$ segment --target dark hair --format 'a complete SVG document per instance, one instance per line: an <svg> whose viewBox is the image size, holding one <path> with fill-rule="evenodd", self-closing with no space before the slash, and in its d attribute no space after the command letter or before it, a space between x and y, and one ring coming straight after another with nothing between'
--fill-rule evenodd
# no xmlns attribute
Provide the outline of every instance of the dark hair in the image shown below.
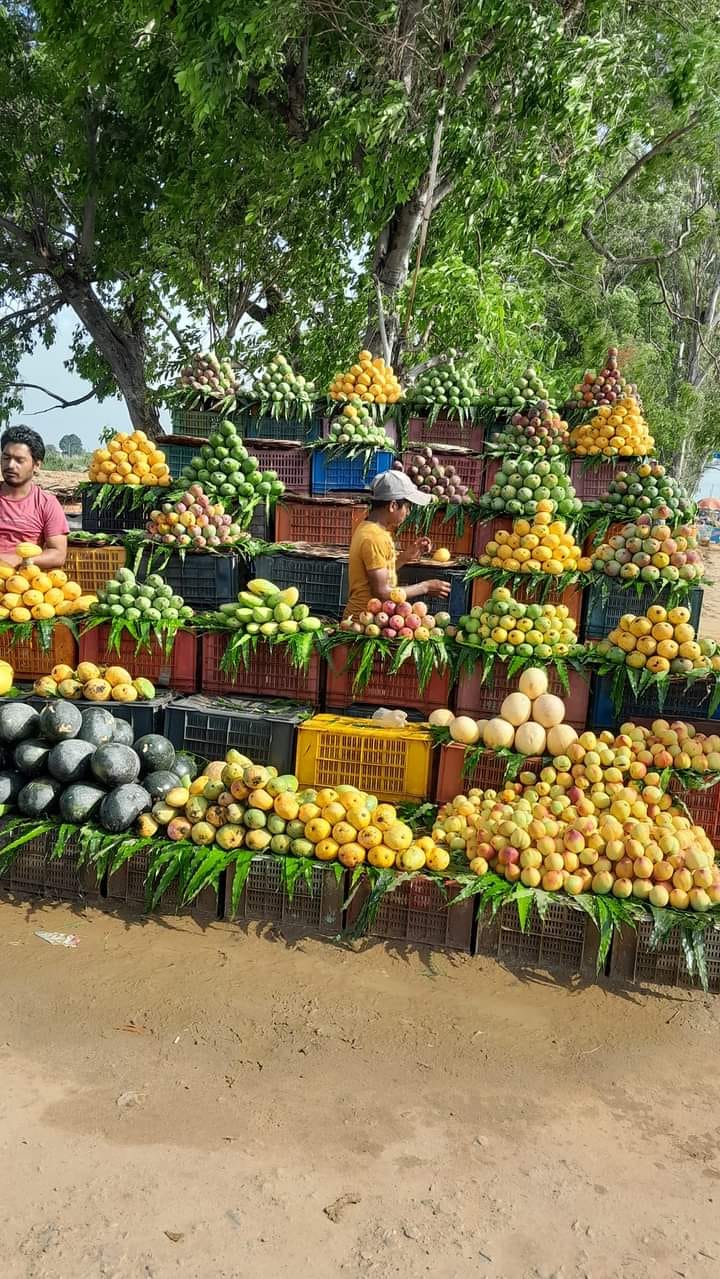
<svg viewBox="0 0 720 1279"><path fill-rule="evenodd" d="M45 445L40 435L35 431L24 425L20 424L5 431L0 438L0 450L4 450L7 445L27 445L34 462L42 462L45 457Z"/></svg>
<svg viewBox="0 0 720 1279"><path fill-rule="evenodd" d="M370 508L371 512L376 512L383 509L388 509L392 501L398 506L411 505L408 498L396 498L389 500L380 500L382 499L371 498L370 503Z"/></svg>

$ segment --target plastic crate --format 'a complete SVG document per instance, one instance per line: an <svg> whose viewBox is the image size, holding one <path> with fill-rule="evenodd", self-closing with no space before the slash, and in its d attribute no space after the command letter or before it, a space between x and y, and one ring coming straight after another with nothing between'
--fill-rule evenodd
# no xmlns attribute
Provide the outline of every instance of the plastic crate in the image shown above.
<svg viewBox="0 0 720 1279"><path fill-rule="evenodd" d="M343 711L343 715L350 719L355 718L359 719L372 720L377 711L378 707L374 705L364 705L362 702L353 703ZM423 711L411 708L402 708L406 713L408 723L426 726L427 719Z"/></svg>
<svg viewBox="0 0 720 1279"><path fill-rule="evenodd" d="M439 564L427 563L408 565L400 569L398 576L399 585L406 586L430 579L437 579L449 582L451 586L450 596L446 599L427 596L422 596L430 614L435 615L440 612L448 612L454 620L466 613L469 607L470 585L465 579L465 570L449 568Z"/></svg>
<svg viewBox="0 0 720 1279"><path fill-rule="evenodd" d="M113 494L113 500L101 507L93 509L93 505L99 486L83 489L81 493L82 529L88 532L122 532L126 530L145 530L149 515L165 488L154 486L148 490L147 498L139 505L132 510L128 504L124 509L120 506L120 500L127 501L128 487L119 485L117 499Z"/></svg>
<svg viewBox="0 0 720 1279"><path fill-rule="evenodd" d="M325 416L322 409L314 411L310 417L298 418L278 418L259 414L258 406L243 410L235 419L240 433L246 440L253 439L291 441L309 443L321 438Z"/></svg>
<svg viewBox="0 0 720 1279"><path fill-rule="evenodd" d="M55 664L69 665L74 670L78 663L78 643L69 628L60 621L53 627L49 650L45 650L40 647L35 633L29 640L19 640L13 644L12 640L13 632L7 632L0 637L0 659L10 663L13 668L16 681L33 680L50 671Z"/></svg>
<svg viewBox="0 0 720 1279"><path fill-rule="evenodd" d="M185 466L191 465L193 458L198 454L198 443L195 437L164 435L158 438L157 445L164 452L171 476L175 479L179 478Z"/></svg>
<svg viewBox="0 0 720 1279"><path fill-rule="evenodd" d="M578 639L582 633L582 617L585 592L578 586L570 586L563 591L549 590L542 597L542 603L563 604L568 608L570 617L574 620ZM492 581L485 578L476 578L472 581L470 601L472 607L480 606L488 600L494 588ZM513 598L522 603L534 603L538 601L538 592L535 584L529 582L527 586L519 586L513 590Z"/></svg>
<svg viewBox="0 0 720 1279"><path fill-rule="evenodd" d="M402 528L396 538L396 544L402 550L409 548L422 536L427 536L435 548L446 547L450 552L452 558L471 555L474 535L474 528L469 518L465 517L462 532L458 532L454 515L445 521L442 514L438 513L433 518L426 533L415 527Z"/></svg>
<svg viewBox="0 0 720 1279"><path fill-rule="evenodd" d="M328 458L323 450L313 450L311 462L311 492L315 495L323 495L333 491L358 492L369 490L376 476L390 469L394 459L393 453L386 451L377 451L367 465L363 457L353 458Z"/></svg>
<svg viewBox="0 0 720 1279"><path fill-rule="evenodd" d="M108 626L104 624L84 634L80 641L80 660L94 662L97 666L120 665L129 670L134 678L145 677L161 688L169 688L182 692L195 692L198 686L198 640L195 634L182 630L177 632L168 657L154 640L150 648L142 647L136 651L136 642L126 633L121 637L119 652L108 648ZM67 664L77 666L76 660Z"/></svg>
<svg viewBox="0 0 720 1279"><path fill-rule="evenodd" d="M456 743L447 743L440 747L440 757L435 797L437 804L444 804L457 796L475 788L482 790L490 789L499 791L504 788L508 761L489 750L482 755L474 768L467 776L462 775L465 756L465 747ZM544 764L541 757L527 757L522 771L539 772Z"/></svg>
<svg viewBox="0 0 720 1279"><path fill-rule="evenodd" d="M420 689L417 669L412 661L406 661L397 673L391 675L387 666L379 656L375 658L371 675L362 691L353 690L354 672L360 657L359 651L349 671L344 669L350 651L347 646L341 645L334 649L328 659L326 694L326 704L328 708L341 709L360 699L367 705L420 709L428 713L435 709L447 707L450 695L450 671L433 671L424 689Z"/></svg>
<svg viewBox="0 0 720 1279"><path fill-rule="evenodd" d="M662 592L657 585L648 585L639 596L634 589L622 589L612 585L608 591L603 591L601 585L590 586L585 593L586 599L584 617L581 632L584 639L602 639L618 626L620 618L627 613L642 615L652 603L662 603ZM701 588L693 588L682 603L691 610L690 624L698 631L704 593Z"/></svg>
<svg viewBox="0 0 720 1279"><path fill-rule="evenodd" d="M313 864L311 887L301 874L296 881L291 899L284 888L280 863L274 857L259 857L253 859L234 918L231 911L233 868L229 868L226 879L224 918L239 921L257 920L274 922L280 925L289 925L306 933L324 936L335 936L341 931L345 893L346 876L344 872L338 877L333 866Z"/></svg>
<svg viewBox="0 0 720 1279"><path fill-rule="evenodd" d="M431 735L425 726L409 725L403 730L380 727L371 721L328 714L315 716L298 727L295 772L301 786L331 787L341 783L355 786L390 803L424 800L430 795L433 760Z"/></svg>
<svg viewBox="0 0 720 1279"><path fill-rule="evenodd" d="M172 408L170 414L173 433L183 436L193 437L204 442L213 434L221 421L234 419L232 414L225 414Z"/></svg>
<svg viewBox="0 0 720 1279"><path fill-rule="evenodd" d="M637 458L621 458L614 461L610 460L586 467L584 460L575 460L571 462L570 471L571 482L578 497L587 500L592 499L596 500L606 496L617 469L624 469L635 464Z"/></svg>
<svg viewBox="0 0 720 1279"><path fill-rule="evenodd" d="M446 451L439 449L433 455L433 462L441 465L452 464L460 477L462 483L467 485L477 497L485 491L486 483L485 476L487 464L484 458L468 451L464 452L458 452L450 449ZM407 468L415 454L415 450L409 449L404 452L402 457L403 465Z"/></svg>
<svg viewBox="0 0 720 1279"><path fill-rule="evenodd" d="M582 911L557 903L551 903L543 920L533 903L525 930L521 929L516 904L510 903L502 908L494 920L479 920L476 947L476 954L491 954L510 967L557 969L567 973L595 976L599 937L594 922Z"/></svg>
<svg viewBox="0 0 720 1279"><path fill-rule="evenodd" d="M496 661L485 683L481 682L482 668L478 664L471 675L464 673L459 676L455 694L455 710L457 715L468 715L475 719L487 719L499 715L502 702L508 694L518 689L519 674L508 681L506 663ZM565 705L566 711L564 720L581 733L586 726L590 689L589 681L579 672L568 671L569 694L565 692L554 667L547 666L549 692L561 698Z"/></svg>
<svg viewBox="0 0 720 1279"><path fill-rule="evenodd" d="M111 701L101 703L84 699L75 700L75 705L81 710L102 706L117 718L131 724L135 738L151 733L164 733L165 714L172 700L172 693L166 692L160 694L153 699L131 703L122 703ZM31 694L22 699L40 710L51 699L43 698ZM13 699L0 699L1 703Z"/></svg>
<svg viewBox="0 0 720 1279"><path fill-rule="evenodd" d="M673 778L668 789L670 794L682 800L692 818L694 824L702 826L711 841L716 848L720 847L720 786L716 785L705 789L694 790L683 787L677 779Z"/></svg>
<svg viewBox="0 0 720 1279"><path fill-rule="evenodd" d="M247 669L240 663L237 673L233 675L223 672L220 665L228 640L225 634L214 632L202 636L200 691L206 694L232 694L240 696L254 694L269 698L278 697L319 705L320 699L320 660L317 652L312 654L307 671L296 668L290 662L284 647L261 643L250 657Z"/></svg>
<svg viewBox="0 0 720 1279"><path fill-rule="evenodd" d="M462 422L452 414L452 409L448 415L438 415L433 422L429 417L410 417L407 423L407 438L409 443L426 444L443 444L455 446L479 452L483 446L483 424L478 421L466 419Z"/></svg>
<svg viewBox="0 0 720 1279"><path fill-rule="evenodd" d="M309 499L305 501L286 501L278 504L275 510L275 539L278 543L297 542L328 546L339 546L348 549L354 530L365 520L368 508L365 504L353 503L346 501L326 501Z"/></svg>
<svg viewBox="0 0 720 1279"><path fill-rule="evenodd" d="M456 906L449 905L460 891L460 886L452 881L445 881L446 898L437 881L425 876L417 875L383 896L375 919L368 929L367 936L400 941L441 950L471 952L473 924L473 902L469 899ZM347 928L355 923L371 891L367 880L362 880L353 895L347 909Z"/></svg>
<svg viewBox="0 0 720 1279"><path fill-rule="evenodd" d="M181 596L185 603L196 611L215 610L220 604L236 600L239 591L244 588L251 575L251 563L246 557L235 552L214 554L202 552L189 552L183 556L176 552L172 553L165 559L162 548L149 548L143 552L136 575L138 580L144 581L149 573L157 572L172 589L174 594Z"/></svg>
<svg viewBox="0 0 720 1279"><path fill-rule="evenodd" d="M627 682L619 712L614 711L611 695L612 675L593 677L588 724L590 728L612 728L626 721L635 722L660 718L695 722L708 718L707 711L711 694L710 685L701 681L687 687L682 681L675 684L671 681L662 709L658 703L658 688L650 686L639 698L635 697ZM720 721L720 708L711 719Z"/></svg>
<svg viewBox="0 0 720 1279"><path fill-rule="evenodd" d="M255 577L270 580L280 589L296 586L300 593L300 601L308 606L312 614L338 619L342 616L348 593L348 556L298 555L280 552L272 555L255 556Z"/></svg>
<svg viewBox="0 0 720 1279"><path fill-rule="evenodd" d="M47 832L27 842L17 851L4 884L16 896L42 896L55 900L95 900L99 894L99 886L92 868L79 866L78 862L80 850L76 839L72 837L67 840L63 853L59 858L51 858L54 839L52 832Z"/></svg>
<svg viewBox="0 0 720 1279"><path fill-rule="evenodd" d="M266 444L260 440L246 441L246 447L249 454L257 458L259 466L262 471L274 470L288 491L306 494L310 493L310 457L301 445L287 445L283 447L280 442Z"/></svg>
<svg viewBox="0 0 720 1279"><path fill-rule="evenodd" d="M250 523L247 530L251 537L263 541L272 542L275 537L275 526L277 507L271 507L269 511L265 503L260 503L253 511Z"/></svg>
<svg viewBox="0 0 720 1279"><path fill-rule="evenodd" d="M701 984L697 976L691 977L688 972L681 940L677 932L671 933L654 948L650 948L650 940L653 930L653 923L649 920L638 922L637 931L627 926L613 936L610 958L609 976L613 981L677 986L687 988L699 988ZM709 989L714 992L720 991L720 932L708 927L704 932L707 975Z"/></svg>
<svg viewBox="0 0 720 1279"><path fill-rule="evenodd" d="M69 579L78 583L82 588L84 594L96 594L114 575L117 569L125 565L126 553L124 546L93 547L89 546L69 545L64 567Z"/></svg>
<svg viewBox="0 0 720 1279"><path fill-rule="evenodd" d="M145 912L145 882L148 870L149 859L147 854L139 853L129 858L120 868L108 877L106 901L109 906L123 905L137 912ZM179 908L177 883L172 883L162 896L154 913L190 915L200 922L211 922L219 918L221 906L224 899L224 872L220 879L219 893L209 886L201 891L193 902L187 906Z"/></svg>
<svg viewBox="0 0 720 1279"><path fill-rule="evenodd" d="M297 727L309 714L308 709L299 705L271 700L259 701L239 698L215 700L197 696L175 701L166 711L164 733L176 747L208 760L221 760L231 748L237 749L257 763L276 767L281 775L293 773Z"/></svg>

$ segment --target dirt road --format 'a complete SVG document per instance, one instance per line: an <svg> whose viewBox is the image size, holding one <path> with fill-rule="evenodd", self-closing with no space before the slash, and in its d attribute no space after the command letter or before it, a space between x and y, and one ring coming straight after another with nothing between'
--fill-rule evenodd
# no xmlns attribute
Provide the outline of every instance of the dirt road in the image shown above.
<svg viewBox="0 0 720 1279"><path fill-rule="evenodd" d="M0 903L0 1078L0 1243L3 1279L165 1279L177 1275L206 1279L463 1278L468 1275L502 1279L640 1279L720 1273L720 1184L719 1103L720 1000L683 992L625 996L592 986L573 990L534 978L524 982L491 962L370 947L361 954L329 944L175 920L142 924L53 905L29 907ZM37 927L76 932L81 944L75 950L54 949L33 935Z"/></svg>

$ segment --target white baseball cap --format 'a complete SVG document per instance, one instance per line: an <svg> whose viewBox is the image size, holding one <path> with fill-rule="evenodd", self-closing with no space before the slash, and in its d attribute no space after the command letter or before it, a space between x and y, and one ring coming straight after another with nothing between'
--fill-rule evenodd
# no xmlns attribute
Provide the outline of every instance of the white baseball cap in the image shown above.
<svg viewBox="0 0 720 1279"><path fill-rule="evenodd" d="M373 499L383 502L404 502L423 507L429 505L433 500L432 495L421 491L412 481L404 471L391 469L376 476L372 483L371 491Z"/></svg>

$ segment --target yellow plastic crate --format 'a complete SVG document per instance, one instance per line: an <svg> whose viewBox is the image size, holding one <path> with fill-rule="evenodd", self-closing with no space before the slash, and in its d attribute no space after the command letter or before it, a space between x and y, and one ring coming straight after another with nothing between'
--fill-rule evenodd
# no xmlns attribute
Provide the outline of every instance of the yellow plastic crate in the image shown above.
<svg viewBox="0 0 720 1279"><path fill-rule="evenodd" d="M410 725L403 729L384 728L371 721L323 713L308 720L297 729L296 774L302 786L334 786L338 784L353 785L387 802L424 800L430 795L432 767L432 737L427 729L417 725Z"/></svg>
<svg viewBox="0 0 720 1279"><path fill-rule="evenodd" d="M68 547L64 570L70 579L82 586L83 594L97 594L98 590L113 576L118 568L124 566L126 557L125 548L121 546L108 546L100 547L72 545Z"/></svg>

